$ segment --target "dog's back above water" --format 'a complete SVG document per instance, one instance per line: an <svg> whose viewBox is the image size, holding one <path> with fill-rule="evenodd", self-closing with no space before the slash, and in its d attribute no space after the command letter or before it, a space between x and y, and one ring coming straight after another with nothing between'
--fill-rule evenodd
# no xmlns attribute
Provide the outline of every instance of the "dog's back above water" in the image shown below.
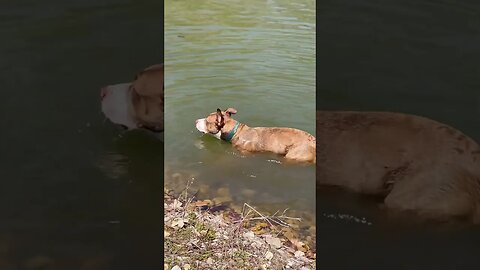
<svg viewBox="0 0 480 270"><path fill-rule="evenodd" d="M317 111L317 152L318 160L316 177L318 185L328 185L339 186L360 193L383 196L386 209L403 212L413 212L423 218L438 220L447 220L453 217L466 218L480 224L480 147L476 142L459 131L447 125L422 117L397 113L379 112L351 112Z"/></svg>

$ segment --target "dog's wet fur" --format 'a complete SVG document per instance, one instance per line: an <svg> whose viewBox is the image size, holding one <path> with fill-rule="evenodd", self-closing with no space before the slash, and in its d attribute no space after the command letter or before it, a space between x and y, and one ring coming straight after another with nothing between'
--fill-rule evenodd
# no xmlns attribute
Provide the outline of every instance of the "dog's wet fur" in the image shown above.
<svg viewBox="0 0 480 270"><path fill-rule="evenodd" d="M381 196L384 208L401 213L412 213L428 220L446 221L452 218L467 219L479 224L480 220L480 147L476 142L459 131L447 125L422 117L398 113L382 112L317 111L317 154L318 162L316 168L317 185L337 186L359 193Z"/></svg>

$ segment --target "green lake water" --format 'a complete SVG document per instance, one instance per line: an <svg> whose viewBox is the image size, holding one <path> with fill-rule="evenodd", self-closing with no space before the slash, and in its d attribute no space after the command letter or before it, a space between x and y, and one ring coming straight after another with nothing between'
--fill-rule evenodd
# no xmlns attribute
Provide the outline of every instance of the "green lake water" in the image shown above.
<svg viewBox="0 0 480 270"><path fill-rule="evenodd" d="M104 85L130 81L138 71L149 65L161 62L163 58L163 36L162 3L155 1L37 1L21 0L0 2L0 81L2 85L0 104L0 117L3 127L0 136L1 161L0 166L0 269L161 269L162 242L163 143L141 132L122 135L111 123L105 122L100 110L99 90Z"/></svg>
<svg viewBox="0 0 480 270"><path fill-rule="evenodd" d="M284 164L282 157L269 154L240 155L230 144L200 133L195 129L195 120L204 117L218 108L225 109L231 106L239 111L234 118L250 126L275 126L300 128L315 136L315 1L289 1L285 0L263 1L176 1L166 0L165 5L165 147L166 185L180 190L191 177L195 178L193 186L199 188L198 198L211 198L224 196L227 189L233 203L241 204L247 202L266 211L282 210L288 208L306 213L310 224L314 223L315 197L315 166ZM189 177L169 177L177 172L182 172Z"/></svg>

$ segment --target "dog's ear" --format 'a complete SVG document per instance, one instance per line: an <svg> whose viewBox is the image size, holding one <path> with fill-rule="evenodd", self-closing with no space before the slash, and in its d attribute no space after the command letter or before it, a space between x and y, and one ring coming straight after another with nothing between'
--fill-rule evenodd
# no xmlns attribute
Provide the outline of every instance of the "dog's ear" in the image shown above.
<svg viewBox="0 0 480 270"><path fill-rule="evenodd" d="M237 112L237 110L233 108L227 108L229 109L225 110L225 113L229 116L233 115L231 114L236 114Z"/></svg>
<svg viewBox="0 0 480 270"><path fill-rule="evenodd" d="M219 108L217 108L216 117L216 122L217 126L223 126L224 122L224 118L222 112Z"/></svg>

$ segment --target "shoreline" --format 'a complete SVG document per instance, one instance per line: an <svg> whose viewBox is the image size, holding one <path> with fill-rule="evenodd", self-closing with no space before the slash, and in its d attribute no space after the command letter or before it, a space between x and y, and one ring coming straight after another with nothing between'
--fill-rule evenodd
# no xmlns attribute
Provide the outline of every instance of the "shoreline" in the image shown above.
<svg viewBox="0 0 480 270"><path fill-rule="evenodd" d="M292 225L301 223L300 219L287 216L285 212L268 216L259 212L252 206L245 204L242 211L237 211L225 205L219 204L213 204L211 200L196 200L193 196L189 197L187 188L180 196L174 196L172 191L164 189L164 238L165 260L164 269L180 270L201 269L316 269L316 259L315 247L312 248L298 239L298 235Z"/></svg>

